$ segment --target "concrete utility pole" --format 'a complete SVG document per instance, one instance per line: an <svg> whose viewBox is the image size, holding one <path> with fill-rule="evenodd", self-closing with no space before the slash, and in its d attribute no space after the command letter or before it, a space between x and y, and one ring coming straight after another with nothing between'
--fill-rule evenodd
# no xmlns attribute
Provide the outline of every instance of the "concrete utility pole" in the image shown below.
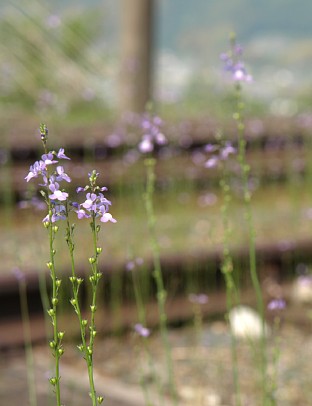
<svg viewBox="0 0 312 406"><path fill-rule="evenodd" d="M152 64L153 42L153 20L154 0L121 0L121 37L120 41L121 47L121 64L119 80L119 101L118 101L120 113L127 112L143 112L147 102L151 100L152 96Z"/></svg>

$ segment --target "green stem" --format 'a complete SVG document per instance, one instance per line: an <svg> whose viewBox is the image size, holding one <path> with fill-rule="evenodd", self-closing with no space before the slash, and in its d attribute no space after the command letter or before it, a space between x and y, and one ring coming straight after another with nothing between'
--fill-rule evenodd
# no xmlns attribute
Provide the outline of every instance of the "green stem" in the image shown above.
<svg viewBox="0 0 312 406"><path fill-rule="evenodd" d="M223 246L223 257L222 272L224 276L226 289L226 293L227 315L232 310L233 306L238 304L240 300L233 273L234 273L233 261L230 252L230 248L229 244L232 230L229 221L229 205L231 198L228 177L228 173L225 167L223 167L223 178L220 183L223 194L222 217L224 231ZM236 338L231 329L231 348L233 380L236 395L235 402L236 406L241 406L241 394L239 380L238 364L237 343Z"/></svg>
<svg viewBox="0 0 312 406"><path fill-rule="evenodd" d="M68 205L66 201L67 234L66 241L67 241L71 262L71 276L70 280L72 284L73 299L71 301L77 315L80 327L81 345L77 347L82 351L87 364L88 376L89 380L90 392L91 397L93 406L97 404L97 400L96 393L94 387L92 360L92 355L89 350L86 338L86 330L87 320L83 320L79 298L79 290L80 286L83 281L81 278L78 278L75 270L74 247L73 230L73 226L70 225L68 215Z"/></svg>
<svg viewBox="0 0 312 406"><path fill-rule="evenodd" d="M169 341L167 323L167 317L165 307L167 293L164 287L163 277L161 268L159 247L156 235L155 224L156 223L153 202L153 198L155 183L155 170L156 160L152 158L148 158L144 161L147 171L147 180L146 193L144 194L145 206L148 220L148 224L151 240L151 245L153 256L153 263L154 267L153 276L156 282L158 307L160 322L160 330L163 343L165 350L167 370L168 372L168 381L171 394L175 405L177 403L177 394L174 379L173 363L171 353L171 347Z"/></svg>
<svg viewBox="0 0 312 406"><path fill-rule="evenodd" d="M55 233L53 224L51 220L51 214L48 229L49 229L50 260L49 267L51 272L52 286L52 299L51 303L52 305L49 311L49 314L51 318L53 327L53 340L50 344L55 361L55 377L50 379L51 384L54 386L57 406L61 406L60 385L60 370L59 372L60 359L63 349L62 351L61 337L58 332L57 308L58 302L58 292L60 285L60 280L56 277L55 260L55 254L54 243ZM49 203L49 212L51 213L51 203Z"/></svg>
<svg viewBox="0 0 312 406"><path fill-rule="evenodd" d="M238 160L241 168L243 187L243 195L245 207L245 215L248 227L249 243L249 263L251 280L256 295L257 307L262 323L262 332L260 340L260 358L261 356L260 366L262 379L263 401L263 405L268 405L266 400L268 396L267 389L267 380L266 373L267 369L266 348L265 314L264 313L264 304L261 287L257 271L256 262L255 232L253 223L251 203L251 194L249 190L249 178L250 168L246 161L246 142L244 136L244 131L245 129L243 117L244 105L241 95L241 87L239 83L236 86L236 97L237 107L234 116L237 122L238 142L239 151L238 152Z"/></svg>
<svg viewBox="0 0 312 406"><path fill-rule="evenodd" d="M23 325L24 337L25 348L27 367L27 376L29 396L29 404L32 406L37 406L37 402L35 384L34 365L34 361L32 348L31 335L29 314L28 307L27 295L26 282L23 276L19 281L19 291L21 311Z"/></svg>

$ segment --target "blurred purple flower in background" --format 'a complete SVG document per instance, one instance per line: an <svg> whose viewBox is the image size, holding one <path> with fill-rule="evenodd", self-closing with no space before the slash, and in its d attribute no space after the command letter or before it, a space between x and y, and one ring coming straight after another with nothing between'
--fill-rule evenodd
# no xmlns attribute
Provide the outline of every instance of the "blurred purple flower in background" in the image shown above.
<svg viewBox="0 0 312 406"><path fill-rule="evenodd" d="M155 146L162 146L167 144L167 140L165 136L162 132L161 127L163 124L162 120L158 116L154 116L147 113L144 113L140 120L140 126L143 133L142 138L138 146L139 151L144 154L152 152L155 148Z"/></svg>
<svg viewBox="0 0 312 406"><path fill-rule="evenodd" d="M281 299L272 299L268 304L267 309L271 311L279 310L283 310L286 306L286 304L285 300Z"/></svg>
<svg viewBox="0 0 312 406"><path fill-rule="evenodd" d="M135 323L134 329L136 333L142 337L146 337L145 338L149 336L150 334L150 330L142 325L143 324L138 323L136 325Z"/></svg>
<svg viewBox="0 0 312 406"><path fill-rule="evenodd" d="M233 80L239 82L252 82L253 80L252 76L248 73L242 60L241 59L243 52L241 45L234 45L230 51L220 54L220 58L224 65L224 69L226 72L230 72Z"/></svg>

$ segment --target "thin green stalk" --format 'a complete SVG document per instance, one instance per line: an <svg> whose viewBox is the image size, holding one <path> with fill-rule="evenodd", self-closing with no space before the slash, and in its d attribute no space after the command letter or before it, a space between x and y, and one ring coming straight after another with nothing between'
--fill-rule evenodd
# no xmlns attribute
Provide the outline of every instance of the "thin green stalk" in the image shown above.
<svg viewBox="0 0 312 406"><path fill-rule="evenodd" d="M81 343L78 348L84 355L87 365L88 375L90 390L90 394L92 401L93 406L97 404L97 400L94 384L93 374L93 370L92 353L90 353L90 349L87 344L86 333L87 320L83 319L79 299L79 289L84 279L77 277L75 268L74 249L75 246L73 237L74 225L70 225L69 221L68 210L68 205L66 201L66 217L67 221L66 232L66 239L70 255L71 265L71 275L70 280L72 284L72 289L73 297L70 302L73 306L78 318L80 330Z"/></svg>
<svg viewBox="0 0 312 406"><path fill-rule="evenodd" d="M28 390L29 396L29 404L32 406L37 406L37 401L35 385L34 364L31 335L29 314L27 296L27 290L25 276L21 274L22 275L17 276L18 280L19 290L20 304L23 327L25 352L26 356L27 372ZM19 269L17 272L20 273Z"/></svg>
<svg viewBox="0 0 312 406"><path fill-rule="evenodd" d="M42 194L45 199L48 209L48 221L43 224L47 228L49 237L49 244L50 260L47 264L49 269L52 282L52 296L50 306L48 313L50 317L53 328L53 338L49 343L55 362L54 369L55 373L54 376L49 379L50 384L53 386L55 394L57 406L61 406L60 375L60 359L64 352L62 344L62 340L64 336L64 332L58 331L57 308L59 301L59 289L61 285L61 280L57 277L55 263L55 256L56 252L54 245L55 236L58 230L58 226L54 225L52 221L52 210L53 208L52 203L48 196L49 194L49 190L46 186L46 192L42 191ZM48 152L46 143L47 143L48 130L46 126L42 124L40 127L41 137L45 153L46 155ZM49 173L48 178L47 184L49 184Z"/></svg>
<svg viewBox="0 0 312 406"><path fill-rule="evenodd" d="M101 396L97 397L94 382L93 363L94 341L95 337L97 333L95 323L95 313L97 309L97 288L102 275L98 270L98 258L102 250L98 246L98 234L100 230L100 226L96 224L95 215L93 212L90 226L91 226L93 241L94 252L94 256L89 258L89 262L91 266L91 274L89 278L92 288L92 298L90 307L91 311L90 328L89 326L90 334L89 345L87 346L88 356L87 361L88 367L89 381L91 393L90 394L92 401L93 406L97 406L98 404L102 403L103 399Z"/></svg>
<svg viewBox="0 0 312 406"><path fill-rule="evenodd" d="M230 189L228 181L228 174L225 167L223 169L223 177L220 184L223 194L222 217L224 231L223 246L223 257L222 272L224 276L226 289L226 294L227 316L233 308L233 306L238 304L240 300L233 273L234 271L232 256L231 256L229 244L232 231L229 221L229 205L231 198L230 193ZM235 391L235 402L237 406L241 406L241 394L239 380L237 345L237 340L231 329L231 347L233 380Z"/></svg>
<svg viewBox="0 0 312 406"><path fill-rule="evenodd" d="M251 194L249 188L249 178L250 168L246 161L246 147L244 117L243 118L244 108L244 104L242 99L240 82L235 85L236 95L236 110L234 114L234 118L237 124L238 142L238 161L240 165L242 178L243 196L245 208L245 216L248 228L249 242L249 259L250 275L253 287L256 295L257 307L262 323L262 332L260 340L260 366L262 381L263 405L267 406L268 393L267 388L267 373L266 340L264 304L261 287L257 271L256 260L255 231L253 221L251 203Z"/></svg>
<svg viewBox="0 0 312 406"><path fill-rule="evenodd" d="M147 172L147 180L146 191L144 195L145 206L147 215L149 231L150 231L151 245L153 256L153 263L154 267L153 276L156 282L158 307L160 322L160 330L163 344L165 351L169 387L172 398L175 404L177 405L177 394L174 379L173 363L171 353L171 348L168 335L167 318L165 307L167 293L164 286L160 260L160 252L156 234L155 225L156 221L155 217L153 201L153 197L155 185L155 170L156 160L153 158L146 158L144 162Z"/></svg>
<svg viewBox="0 0 312 406"><path fill-rule="evenodd" d="M55 253L54 244L55 234L57 231L57 226L54 226L51 220L51 214L50 216L50 220L48 224L50 255L50 261L47 265L50 270L51 277L52 281L52 295L51 304L48 313L51 318L53 329L53 340L49 344L52 350L52 354L55 360L55 376L50 378L50 382L54 389L56 398L57 406L61 406L60 381L61 378L60 373L60 359L64 351L62 347L62 340L64 333L58 331L57 308L59 299L58 298L59 289L61 284L61 280L57 278L56 274L55 261ZM51 205L49 202L49 213L51 213Z"/></svg>

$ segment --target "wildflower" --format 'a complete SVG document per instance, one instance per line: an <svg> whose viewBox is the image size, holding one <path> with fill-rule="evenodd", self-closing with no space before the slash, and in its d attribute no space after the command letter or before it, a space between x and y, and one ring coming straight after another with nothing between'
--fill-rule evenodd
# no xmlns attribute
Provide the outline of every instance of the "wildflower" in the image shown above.
<svg viewBox="0 0 312 406"><path fill-rule="evenodd" d="M43 154L42 157L42 161L43 161L45 165L49 165L59 162L53 159L54 156L52 152L47 153L49 154Z"/></svg>
<svg viewBox="0 0 312 406"><path fill-rule="evenodd" d="M49 196L50 199L54 200L65 201L67 198L69 193L63 192L60 190L59 189L59 185L56 181L55 183L51 183L49 186L50 191L51 189L52 194L50 195Z"/></svg>
<svg viewBox="0 0 312 406"><path fill-rule="evenodd" d="M46 174L46 165L43 161L39 160L41 161L36 161L34 164L30 166L30 169L28 174L25 178L28 183L32 178L36 178L40 175Z"/></svg>
<svg viewBox="0 0 312 406"><path fill-rule="evenodd" d="M150 334L150 330L142 325L143 324L137 323L134 327L135 332L142 337L143 337L147 338Z"/></svg>
<svg viewBox="0 0 312 406"><path fill-rule="evenodd" d="M57 154L57 157L60 159L65 159L70 160L70 158L66 156L64 152L64 148L60 148Z"/></svg>
<svg viewBox="0 0 312 406"><path fill-rule="evenodd" d="M155 148L155 146L161 146L166 144L167 140L165 136L161 131L161 127L163 123L161 119L157 116L153 116L147 113L143 115L141 121L140 126L143 132L142 138L138 146L139 151L144 154L147 153L151 153Z"/></svg>
<svg viewBox="0 0 312 406"><path fill-rule="evenodd" d="M268 307L267 305L268 310L272 311L277 310L283 310L286 306L286 302L282 299L274 299L269 302Z"/></svg>
<svg viewBox="0 0 312 406"><path fill-rule="evenodd" d="M91 216L100 217L100 221L105 223L109 221L116 224L117 220L108 212L111 202L106 198L102 192L107 191L107 187L100 187L96 185L96 181L99 174L95 171L91 172L93 173L89 173L90 184L83 188L79 186L76 190L77 194L83 191L91 190L91 192L87 192L86 196L86 200L82 203L80 205L76 203L73 204L76 210L75 211L79 219L86 218L90 218Z"/></svg>
<svg viewBox="0 0 312 406"><path fill-rule="evenodd" d="M220 146L211 144L208 144L203 148L204 152L210 153L214 154L205 162L204 166L207 168L213 168L217 166L221 161L224 161L228 159L230 155L234 154L238 151L237 150L230 142L226 142L224 146Z"/></svg>
<svg viewBox="0 0 312 406"><path fill-rule="evenodd" d="M71 180L69 176L64 172L64 168L62 166L58 166L56 169L56 180L59 182L64 180L65 181L69 183Z"/></svg>
<svg viewBox="0 0 312 406"><path fill-rule="evenodd" d="M52 214L50 219L49 213L46 217L43 218L42 222L45 223L50 221L53 223L60 220L65 220L66 218L66 209L64 205L61 205L57 204L52 207Z"/></svg>
<svg viewBox="0 0 312 406"><path fill-rule="evenodd" d="M131 271L135 269L138 266L142 266L144 262L143 258L138 257L133 260L128 261L125 266L127 271Z"/></svg>
<svg viewBox="0 0 312 406"><path fill-rule="evenodd" d="M253 80L251 75L247 73L245 66L241 59L243 51L241 45L234 44L231 50L227 52L220 55L220 59L224 62L224 70L231 73L233 80L237 82L250 82Z"/></svg>
<svg viewBox="0 0 312 406"><path fill-rule="evenodd" d="M207 168L211 168L216 167L219 161L219 158L216 156L212 156L214 157L209 158L206 162L204 166Z"/></svg>

